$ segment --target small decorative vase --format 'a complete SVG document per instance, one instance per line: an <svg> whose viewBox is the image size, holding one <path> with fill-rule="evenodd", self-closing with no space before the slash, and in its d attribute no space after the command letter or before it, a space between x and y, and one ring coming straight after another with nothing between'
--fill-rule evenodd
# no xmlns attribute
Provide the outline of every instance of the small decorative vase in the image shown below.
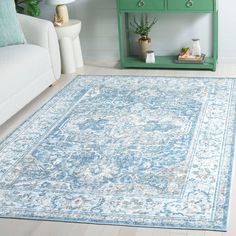
<svg viewBox="0 0 236 236"><path fill-rule="evenodd" d="M147 51L149 51L150 44L151 40L149 37L145 36L141 36L140 40L139 38L140 52L142 60L146 61L144 60L146 60Z"/></svg>
<svg viewBox="0 0 236 236"><path fill-rule="evenodd" d="M201 56L201 52L200 39L192 39L192 43L191 54L194 56Z"/></svg>
<svg viewBox="0 0 236 236"><path fill-rule="evenodd" d="M146 51L146 63L155 63L155 56L154 51L150 50L151 51Z"/></svg>

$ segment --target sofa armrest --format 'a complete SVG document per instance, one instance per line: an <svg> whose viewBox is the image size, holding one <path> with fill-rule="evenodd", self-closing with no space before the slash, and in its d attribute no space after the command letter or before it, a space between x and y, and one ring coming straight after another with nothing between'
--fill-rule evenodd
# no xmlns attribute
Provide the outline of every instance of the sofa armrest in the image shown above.
<svg viewBox="0 0 236 236"><path fill-rule="evenodd" d="M52 66L54 74L56 80L60 78L61 73L61 69L60 52L59 47L58 40L55 29L52 23L52 22L45 20L40 19L29 16L18 14L18 18L27 41L27 43L37 45L46 48L49 52Z"/></svg>

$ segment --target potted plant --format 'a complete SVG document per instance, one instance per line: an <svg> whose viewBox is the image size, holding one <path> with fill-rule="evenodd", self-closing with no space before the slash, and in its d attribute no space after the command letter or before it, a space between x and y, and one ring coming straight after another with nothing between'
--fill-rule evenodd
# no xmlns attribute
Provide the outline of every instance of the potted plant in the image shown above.
<svg viewBox="0 0 236 236"><path fill-rule="evenodd" d="M25 9L26 11L26 13L31 16L39 16L40 14L40 0L15 0L15 1L17 12L21 13L25 13Z"/></svg>
<svg viewBox="0 0 236 236"><path fill-rule="evenodd" d="M146 58L146 53L149 49L151 40L148 36L151 30L152 26L156 24L157 23L157 19L155 17L150 23L148 19L148 14L143 14L142 12L140 19L140 21L137 21L135 17L134 17L132 22L130 22L130 27L131 27L130 31L136 34L140 35L139 42L141 53L142 60Z"/></svg>

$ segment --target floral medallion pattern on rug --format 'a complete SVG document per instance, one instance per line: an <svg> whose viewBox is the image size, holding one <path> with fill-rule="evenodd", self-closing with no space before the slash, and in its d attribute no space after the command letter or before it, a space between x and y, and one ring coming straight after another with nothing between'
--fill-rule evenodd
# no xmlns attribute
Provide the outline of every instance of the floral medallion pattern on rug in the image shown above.
<svg viewBox="0 0 236 236"><path fill-rule="evenodd" d="M132 225L151 227L226 230L233 156L236 91L234 79L199 78L136 77L128 76L78 76L0 143L0 217L8 217L110 224Z"/></svg>

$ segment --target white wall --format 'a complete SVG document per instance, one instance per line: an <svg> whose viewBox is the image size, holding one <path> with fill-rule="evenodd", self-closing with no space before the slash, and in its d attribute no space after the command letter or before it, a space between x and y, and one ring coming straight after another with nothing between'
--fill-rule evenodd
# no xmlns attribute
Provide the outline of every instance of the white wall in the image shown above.
<svg viewBox="0 0 236 236"><path fill-rule="evenodd" d="M80 19L82 22L81 41L83 53L85 61L106 60L115 61L119 59L118 39L116 9L116 0L78 0L68 5L71 18ZM155 25L151 34L152 42L152 47L155 51L156 54L163 55L177 53L179 49L184 46L190 46L192 38L200 38L202 49L206 54L211 54L211 14L166 14L161 13L150 15L150 17L156 16L159 22ZM236 0L219 0L219 61L225 63L236 63L236 14L234 13L236 8ZM41 17L45 19L51 19L54 12L54 7L42 4L42 10ZM135 51L136 46L135 42L131 50Z"/></svg>

